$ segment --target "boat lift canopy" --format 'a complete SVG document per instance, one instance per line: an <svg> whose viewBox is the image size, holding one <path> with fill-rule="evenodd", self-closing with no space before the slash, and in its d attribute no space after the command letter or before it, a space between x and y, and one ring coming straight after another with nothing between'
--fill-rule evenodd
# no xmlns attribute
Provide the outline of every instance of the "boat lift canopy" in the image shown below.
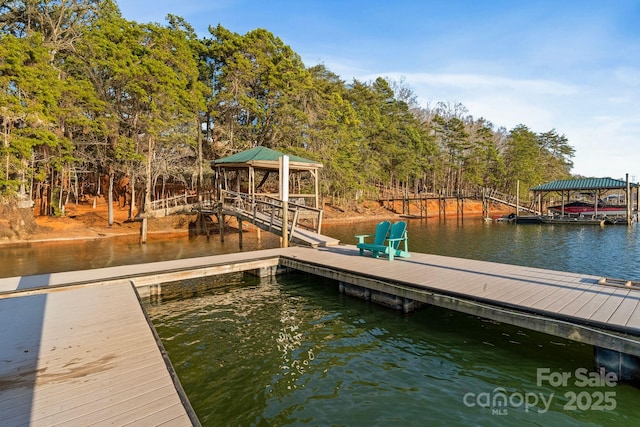
<svg viewBox="0 0 640 427"><path fill-rule="evenodd" d="M558 180L539 185L530 189L534 195L534 199L538 199L540 206L540 211L542 211L542 200L544 196L550 193L557 193L561 195L562 201L562 207L570 199L572 194L579 193L588 193L594 195L594 207L596 211L599 199L609 192L616 190L620 190L624 192L625 196L625 204L630 215L631 210L635 211L638 205L639 191L638 192L639 184L629 182L627 174L627 180L623 180L608 178L593 178ZM632 196L633 189L635 189L636 200L635 203L636 208L633 207Z"/></svg>

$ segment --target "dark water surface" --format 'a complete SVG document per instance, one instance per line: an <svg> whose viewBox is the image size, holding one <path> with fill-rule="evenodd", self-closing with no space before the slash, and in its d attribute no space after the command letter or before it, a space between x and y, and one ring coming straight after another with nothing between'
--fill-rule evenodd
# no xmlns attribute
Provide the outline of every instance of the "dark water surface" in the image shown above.
<svg viewBox="0 0 640 427"><path fill-rule="evenodd" d="M338 293L337 283L299 273L263 280L239 274L178 284L174 287L208 289L188 298L174 297L151 302L146 306L194 408L204 425L315 425L379 426L398 425L537 425L637 425L640 418L640 390L629 385L583 382L581 377L593 373L593 347L432 307L408 314L399 313ZM640 280L638 226L593 227L487 224L480 220L409 222L409 250L414 251ZM228 236L224 245L215 240L152 242L142 249L134 241L97 241L86 244L46 244L23 248L0 248L0 275L28 274L197 256L237 251L237 237ZM372 232L376 222L324 227L324 233L355 244L354 234ZM244 250L276 246L278 241L264 232L261 243L246 233ZM549 382L549 375L570 375L560 384Z"/></svg>

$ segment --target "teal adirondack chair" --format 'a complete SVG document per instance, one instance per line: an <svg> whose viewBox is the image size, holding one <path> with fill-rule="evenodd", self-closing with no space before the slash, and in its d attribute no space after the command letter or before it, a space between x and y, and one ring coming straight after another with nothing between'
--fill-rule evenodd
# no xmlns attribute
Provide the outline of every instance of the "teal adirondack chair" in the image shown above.
<svg viewBox="0 0 640 427"><path fill-rule="evenodd" d="M402 257L411 257L410 253L408 252L407 233L407 225L405 221L400 221L393 224L390 231L386 249L384 253L388 255L389 260L392 261L395 256ZM399 249L400 243L403 242L403 249Z"/></svg>
<svg viewBox="0 0 640 427"><path fill-rule="evenodd" d="M368 250L372 252L372 257L377 258L380 252L384 252L386 247L384 243L387 237L388 232L391 225L389 221L381 221L376 227L375 234L356 235L355 237L359 240L357 247L360 251L360 256L364 256L364 250ZM369 237L374 237L373 243L366 243L365 239Z"/></svg>

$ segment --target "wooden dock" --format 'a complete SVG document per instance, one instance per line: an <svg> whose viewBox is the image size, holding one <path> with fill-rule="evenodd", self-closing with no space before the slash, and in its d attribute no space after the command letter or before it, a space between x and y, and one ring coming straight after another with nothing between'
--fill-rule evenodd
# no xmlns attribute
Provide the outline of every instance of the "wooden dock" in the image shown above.
<svg viewBox="0 0 640 427"><path fill-rule="evenodd" d="M334 248L321 248L314 250L299 248L282 256L280 260L281 265L392 295L518 326L640 357L640 289L636 287L603 285L604 277L435 255L412 253L412 258L389 261L382 258L361 257L355 246L341 246ZM620 283L609 279L609 283Z"/></svg>
<svg viewBox="0 0 640 427"><path fill-rule="evenodd" d="M69 424L96 425L137 423L147 425L198 425L197 421L158 339L141 306L136 290L149 296L160 283L190 278L248 270L270 275L283 267L337 280L341 283L364 288L373 301L376 293L393 296L401 307L411 301L434 305L589 344L635 357L640 356L640 290L625 281L609 280L595 276L425 254L413 253L411 258L389 261L385 258L361 257L354 245L315 248L294 247L44 275L0 279L0 426Z"/></svg>
<svg viewBox="0 0 640 427"><path fill-rule="evenodd" d="M141 307L134 288L129 283L104 285L67 287L43 293L0 299L0 325L2 325L0 355L0 426L99 425L122 425L132 423L151 425L169 424L179 426L198 425L197 420L184 394Z"/></svg>
<svg viewBox="0 0 640 427"><path fill-rule="evenodd" d="M278 265L280 249L251 253L237 253L214 257L207 257L19 277L0 278L0 426L46 426L62 424L81 425L200 425L188 401L156 335L141 306L138 294L148 295L162 283L179 280L247 270L268 271Z"/></svg>

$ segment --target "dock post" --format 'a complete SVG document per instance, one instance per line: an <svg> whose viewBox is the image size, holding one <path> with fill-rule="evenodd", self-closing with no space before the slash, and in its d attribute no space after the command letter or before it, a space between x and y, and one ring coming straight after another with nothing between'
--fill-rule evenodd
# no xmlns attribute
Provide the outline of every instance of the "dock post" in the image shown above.
<svg viewBox="0 0 640 427"><path fill-rule="evenodd" d="M140 238L139 240L141 244L146 244L147 242L148 224L146 214L146 212L143 218L142 217L140 232Z"/></svg>
<svg viewBox="0 0 640 427"><path fill-rule="evenodd" d="M224 218L222 202L219 202L216 211L216 216L218 221L218 225L221 242L224 243Z"/></svg>
<svg viewBox="0 0 640 427"><path fill-rule="evenodd" d="M283 201L282 224L282 243L281 247L286 248L289 246L289 241L288 218L288 203L287 201Z"/></svg>
<svg viewBox="0 0 640 427"><path fill-rule="evenodd" d="M626 188L625 195L626 211L626 215L627 225L631 225L632 224L631 215L631 194L629 178L629 175L630 174L626 173Z"/></svg>
<svg viewBox="0 0 640 427"><path fill-rule="evenodd" d="M427 194L424 199L424 218L427 219L428 219L428 208L429 198Z"/></svg>
<svg viewBox="0 0 640 427"><path fill-rule="evenodd" d="M443 216L446 218L447 213L446 215L447 202L446 195L442 197L442 204Z"/></svg>
<svg viewBox="0 0 640 427"><path fill-rule="evenodd" d="M219 227L219 231L221 242L224 243L224 215L223 213L219 213L218 217Z"/></svg>
<svg viewBox="0 0 640 427"><path fill-rule="evenodd" d="M636 209L634 213L633 214L635 221L638 221L638 215L640 208L640 187L636 187Z"/></svg>
<svg viewBox="0 0 640 427"><path fill-rule="evenodd" d="M640 357L627 354L617 351L594 346L594 356L596 369L604 368L608 372L612 372L616 374L618 381L635 383L640 382Z"/></svg>
<svg viewBox="0 0 640 427"><path fill-rule="evenodd" d="M242 249L243 245L243 235L242 224L242 220L239 216L237 219L238 223L239 241L239 248Z"/></svg>
<svg viewBox="0 0 640 427"><path fill-rule="evenodd" d="M519 197L520 187L519 180L517 180L516 187L516 197L515 201L516 209L516 222L519 215Z"/></svg>
<svg viewBox="0 0 640 427"><path fill-rule="evenodd" d="M289 156L285 155L279 158L280 194L280 198L282 202L282 234L281 247L286 249L289 245L288 214L289 205L288 207L289 195Z"/></svg>
<svg viewBox="0 0 640 427"><path fill-rule="evenodd" d="M485 191L486 190L483 186L482 191L482 214L483 218L487 218L489 217L488 208Z"/></svg>

